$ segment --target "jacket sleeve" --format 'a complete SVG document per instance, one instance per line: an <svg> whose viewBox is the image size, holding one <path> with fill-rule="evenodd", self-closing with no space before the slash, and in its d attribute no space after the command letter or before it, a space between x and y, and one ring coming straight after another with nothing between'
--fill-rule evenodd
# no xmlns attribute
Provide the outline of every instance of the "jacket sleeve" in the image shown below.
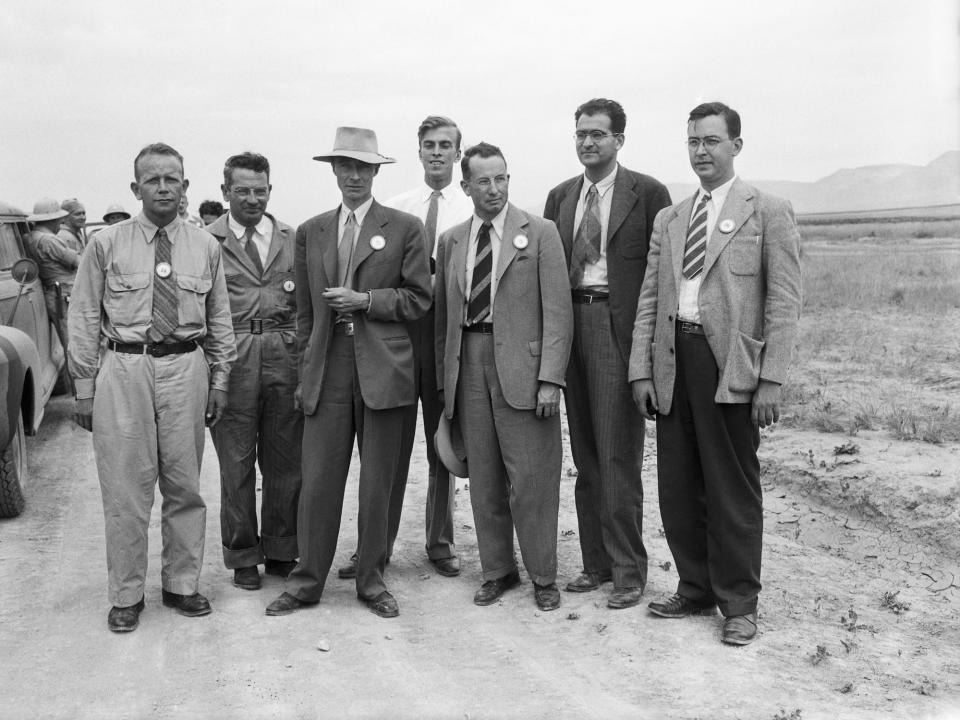
<svg viewBox="0 0 960 720"><path fill-rule="evenodd" d="M99 238L95 236L84 253L74 283L68 314L68 332L70 339L68 346L68 367L75 384L76 398L83 399L94 397L95 381L98 372L101 329L101 311L105 281L104 249Z"/></svg>
<svg viewBox="0 0 960 720"><path fill-rule="evenodd" d="M653 226L644 278L641 288L636 311L628 370L628 382L652 378L652 343L655 331L658 306L658 277L662 243L667 241L666 232L668 212L664 209L656 215Z"/></svg>
<svg viewBox="0 0 960 720"><path fill-rule="evenodd" d="M209 253L209 262L213 284L206 298L206 336L203 343L204 352L211 371L210 389L228 391L230 370L237 357L236 343L233 328L231 311L219 243L210 236Z"/></svg>
<svg viewBox="0 0 960 720"><path fill-rule="evenodd" d="M447 247L449 243L449 235L445 232L437 240L434 308L435 320L435 343L434 348L438 391L444 391L445 353L447 326L447 295L446 290L447 284L446 257Z"/></svg>
<svg viewBox="0 0 960 720"><path fill-rule="evenodd" d="M565 376L573 337L573 315L569 279L560 236L553 221L545 221L538 248L541 297L542 327L541 363L538 378L542 382L548 382L565 387Z"/></svg>
<svg viewBox="0 0 960 720"><path fill-rule="evenodd" d="M795 221L792 207L788 201L766 196L762 201L763 229L762 258L766 289L763 332L764 346L761 360L760 379L783 384L797 344L799 320L802 298L801 267L799 257L800 237Z"/></svg>
<svg viewBox="0 0 960 720"><path fill-rule="evenodd" d="M298 374L299 382L303 382L303 364L307 354L306 349L312 332L314 319L306 253L306 231L302 225L296 230L294 260L296 303L298 366Z"/></svg>

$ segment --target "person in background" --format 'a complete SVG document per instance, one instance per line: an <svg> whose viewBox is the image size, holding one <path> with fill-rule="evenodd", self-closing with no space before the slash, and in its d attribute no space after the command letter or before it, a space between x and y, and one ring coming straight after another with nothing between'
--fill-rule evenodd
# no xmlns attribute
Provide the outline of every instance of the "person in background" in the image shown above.
<svg viewBox="0 0 960 720"><path fill-rule="evenodd" d="M78 254L82 253L87 244L86 223L86 209L76 198L65 199L61 204L61 208L68 213L63 222L58 234L65 244Z"/></svg>
<svg viewBox="0 0 960 720"><path fill-rule="evenodd" d="M199 211L200 218L205 226L209 226L224 214L224 208L223 204L215 200L205 200L200 204Z"/></svg>
<svg viewBox="0 0 960 720"><path fill-rule="evenodd" d="M188 198L185 194L181 197L178 209L178 213L182 221L200 228L205 228L205 223L200 218L189 213L188 208L189 202Z"/></svg>
<svg viewBox="0 0 960 720"><path fill-rule="evenodd" d="M103 221L108 225L113 225L123 220L130 219L131 215L119 204L114 204L109 206L103 216Z"/></svg>
<svg viewBox="0 0 960 720"><path fill-rule="evenodd" d="M43 198L35 204L33 214L28 217L28 221L34 224L28 243L28 253L38 263L40 279L43 287L44 301L49 319L53 324L58 338L65 352L68 346L67 309L79 261L79 255L72 241L63 239L61 224L70 213L52 198Z"/></svg>

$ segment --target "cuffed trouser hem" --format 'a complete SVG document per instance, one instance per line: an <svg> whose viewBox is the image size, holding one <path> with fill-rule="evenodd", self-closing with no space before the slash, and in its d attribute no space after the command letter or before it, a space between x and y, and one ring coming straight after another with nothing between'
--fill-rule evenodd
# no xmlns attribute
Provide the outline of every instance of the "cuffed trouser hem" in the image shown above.
<svg viewBox="0 0 960 720"><path fill-rule="evenodd" d="M756 612L758 607L758 598L751 600L746 600L729 603L722 603L718 605L721 614L725 617L730 617L744 615Z"/></svg>
<svg viewBox="0 0 960 720"><path fill-rule="evenodd" d="M455 545L440 545L432 547L425 547L428 558L432 560L451 559L457 557L455 550Z"/></svg>
<svg viewBox="0 0 960 720"><path fill-rule="evenodd" d="M261 541L262 556L269 560L286 561L296 560L299 557L297 539L296 535L285 537L270 537L263 534Z"/></svg>
<svg viewBox="0 0 960 720"><path fill-rule="evenodd" d="M259 546L241 549L231 549L223 547L224 566L228 569L236 569L241 568L252 567L264 563L264 555Z"/></svg>
<svg viewBox="0 0 960 720"><path fill-rule="evenodd" d="M506 566L490 570L483 570L482 575L484 582L497 580L506 576L514 572L518 572L517 564Z"/></svg>

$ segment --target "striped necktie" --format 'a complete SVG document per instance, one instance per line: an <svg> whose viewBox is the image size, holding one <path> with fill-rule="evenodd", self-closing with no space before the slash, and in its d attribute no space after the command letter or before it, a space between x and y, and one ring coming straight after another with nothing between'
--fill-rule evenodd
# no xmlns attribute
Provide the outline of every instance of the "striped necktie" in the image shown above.
<svg viewBox="0 0 960 720"><path fill-rule="evenodd" d="M709 193L703 193L690 222L685 246L682 270L683 276L687 279L694 279L703 271L707 239L707 204L711 197Z"/></svg>
<svg viewBox="0 0 960 720"><path fill-rule="evenodd" d="M149 333L154 342L159 342L174 332L179 324L178 301L174 275L172 269L172 244L164 228L160 228L155 237L155 275L153 283L152 324Z"/></svg>
<svg viewBox="0 0 960 720"><path fill-rule="evenodd" d="M244 248L254 265L259 275L263 275L263 266L259 251L254 240L255 227L246 227L244 235L245 239L245 243Z"/></svg>
<svg viewBox="0 0 960 720"><path fill-rule="evenodd" d="M467 312L467 324L472 325L486 320L490 314L491 305L492 257L492 249L490 235L491 223L484 221L478 234L476 251L472 277L470 297Z"/></svg>

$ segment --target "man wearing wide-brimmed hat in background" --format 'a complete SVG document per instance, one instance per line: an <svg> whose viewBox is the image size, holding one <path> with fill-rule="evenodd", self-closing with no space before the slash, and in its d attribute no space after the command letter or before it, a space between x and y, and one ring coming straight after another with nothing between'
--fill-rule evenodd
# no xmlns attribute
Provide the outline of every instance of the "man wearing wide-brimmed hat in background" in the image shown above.
<svg viewBox="0 0 960 720"><path fill-rule="evenodd" d="M123 220L130 219L131 215L119 204L113 204L108 207L103 216L103 221L108 225L113 225Z"/></svg>
<svg viewBox="0 0 960 720"><path fill-rule="evenodd" d="M379 153L375 132L363 128L339 127L332 152L313 159L331 163L343 199L340 206L305 222L297 229L295 257L299 363L299 385L296 396L305 414L302 465L302 483L297 522L299 562L287 579L286 591L265 609L268 615L283 615L319 601L336 551L344 493L355 434L360 448L359 498L356 590L358 595L377 616L393 617L399 614L398 605L382 579L387 558L388 505L400 451L405 407L415 403L413 348L407 324L423 316L431 304L430 277L421 224L417 217L379 205L372 197L372 182L381 165L395 161Z"/></svg>
<svg viewBox="0 0 960 720"><path fill-rule="evenodd" d="M71 293L79 261L78 251L73 248L58 235L63 221L70 213L52 198L43 198L35 204L33 214L28 217L28 222L33 224L28 250L39 266L39 275L43 286L45 303L49 317L53 323L62 347L67 350L67 315L65 305Z"/></svg>

